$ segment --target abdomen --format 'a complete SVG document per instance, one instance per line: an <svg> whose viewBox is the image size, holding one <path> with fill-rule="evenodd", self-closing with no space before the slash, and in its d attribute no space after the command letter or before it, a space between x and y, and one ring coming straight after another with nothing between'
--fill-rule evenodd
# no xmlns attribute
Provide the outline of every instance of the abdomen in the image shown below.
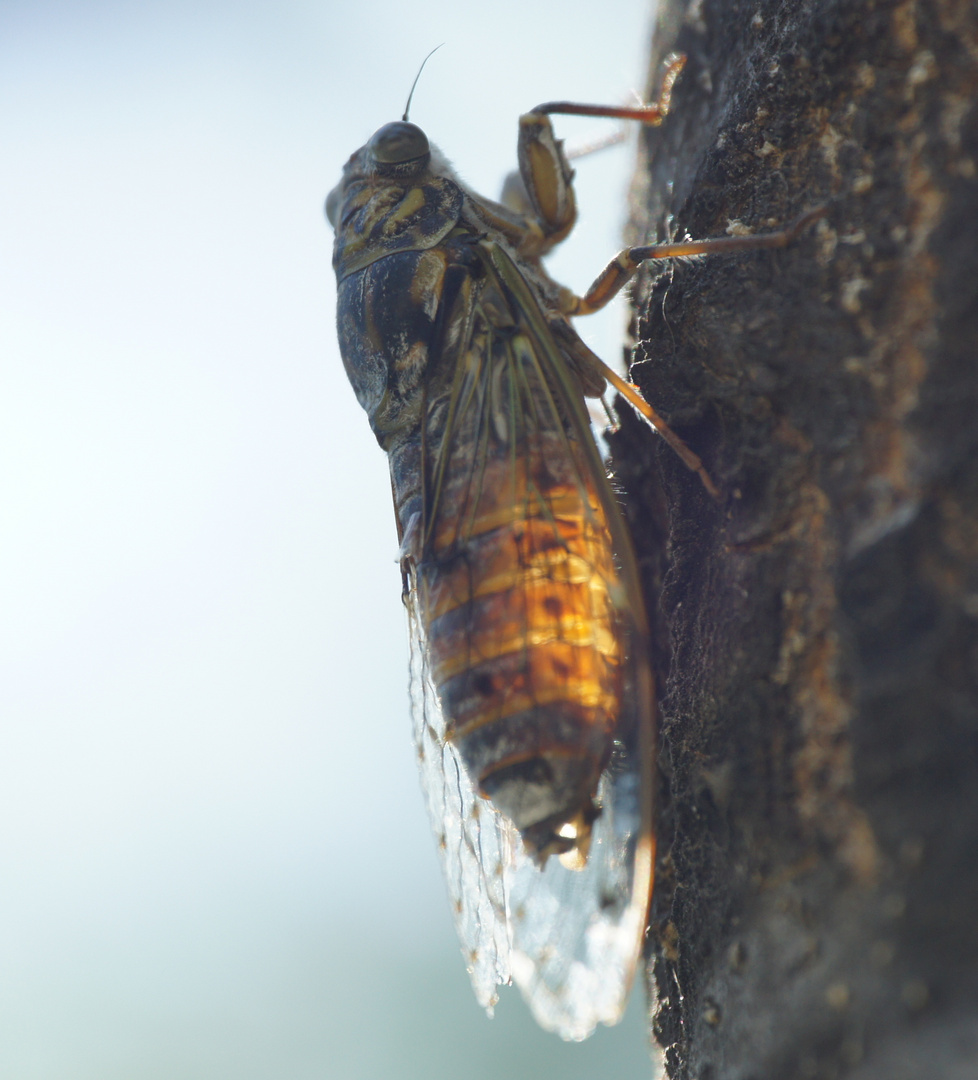
<svg viewBox="0 0 978 1080"><path fill-rule="evenodd" d="M612 593L617 581L609 532L600 499L592 488L579 444L559 433L537 433L530 450L517 457L507 445L482 453L456 452L448 464L438 499L439 509L418 569L419 600L430 653L430 669L447 721L446 738L454 743L481 793L522 832L527 846L545 858L558 833L573 840L596 814L592 799L607 758L620 709L623 649Z"/></svg>

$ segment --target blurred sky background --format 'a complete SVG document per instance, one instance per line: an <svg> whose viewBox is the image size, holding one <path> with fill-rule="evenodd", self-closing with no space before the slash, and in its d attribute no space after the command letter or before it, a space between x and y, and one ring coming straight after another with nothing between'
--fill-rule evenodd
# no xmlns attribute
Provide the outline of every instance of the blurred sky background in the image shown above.
<svg viewBox="0 0 978 1080"><path fill-rule="evenodd" d="M513 990L489 1022L475 1004L454 936L410 747L405 631L386 463L348 386L335 345L331 235L321 208L347 157L380 125L399 116L420 60L441 41L418 87L411 114L476 189L494 196L514 161L518 114L545 99L619 102L644 89L650 13L646 0L462 3L311 0L131 2L0 0L0 963L0 1075L6 1080L329 1080L649 1077L640 990L624 1024L575 1046L538 1031ZM618 247L634 150L619 147L578 163L581 226L550 266L564 283L583 290ZM611 364L621 363L622 311L581 330ZM571 145L609 132L609 121L557 120Z"/></svg>

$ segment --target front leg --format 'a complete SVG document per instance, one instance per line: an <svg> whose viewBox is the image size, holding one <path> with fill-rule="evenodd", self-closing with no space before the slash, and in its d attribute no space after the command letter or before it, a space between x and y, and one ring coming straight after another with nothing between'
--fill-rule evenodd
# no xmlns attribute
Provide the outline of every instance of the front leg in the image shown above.
<svg viewBox="0 0 978 1080"><path fill-rule="evenodd" d="M566 102L551 102L540 105L519 118L518 171L507 176L500 202L534 223L534 257L544 256L567 236L576 221L576 206L572 184L574 173L560 140L555 139L550 114L567 114L636 120L657 127L668 113L673 86L685 63L685 57L674 55L668 59L658 99L654 104L631 107L589 105Z"/></svg>
<svg viewBox="0 0 978 1080"><path fill-rule="evenodd" d="M548 251L566 237L576 221L576 205L572 183L574 174L563 149L563 143L555 138L550 117L541 111L534 110L520 117L518 151L519 175L528 205L529 212L539 225L544 237L544 252Z"/></svg>
<svg viewBox="0 0 978 1080"><path fill-rule="evenodd" d="M517 245L522 255L539 260L568 235L576 220L576 206L572 182L574 175L561 141L556 139L549 116L534 110L520 117L519 124L518 158L519 168L506 176L500 197L500 204L520 216L525 224L525 235Z"/></svg>

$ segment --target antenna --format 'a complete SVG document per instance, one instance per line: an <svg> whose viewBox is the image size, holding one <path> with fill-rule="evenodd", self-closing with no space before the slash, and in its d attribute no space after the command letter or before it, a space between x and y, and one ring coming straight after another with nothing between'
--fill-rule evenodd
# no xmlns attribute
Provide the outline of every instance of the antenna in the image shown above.
<svg viewBox="0 0 978 1080"><path fill-rule="evenodd" d="M444 45L444 42L437 46L424 58L412 85L407 101L404 113L401 121L408 122L408 114L413 94L425 65L430 57Z"/></svg>

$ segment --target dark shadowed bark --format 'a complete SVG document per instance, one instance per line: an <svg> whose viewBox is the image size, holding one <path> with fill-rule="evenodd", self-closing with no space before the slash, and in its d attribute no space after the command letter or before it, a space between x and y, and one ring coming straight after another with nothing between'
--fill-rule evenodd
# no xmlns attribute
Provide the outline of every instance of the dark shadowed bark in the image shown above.
<svg viewBox="0 0 978 1080"><path fill-rule="evenodd" d="M612 444L653 606L660 675L660 858L650 937L651 1023L673 1077L700 1080L941 1080L978 1077L978 249L978 17L973 0L663 0L652 70L672 48L689 56L665 125L648 133L646 167L637 184L633 243L658 235L705 237L779 227L820 202L829 213L790 249L689 262L639 281L635 381L703 458L722 495L714 502L660 441L628 417Z"/></svg>

